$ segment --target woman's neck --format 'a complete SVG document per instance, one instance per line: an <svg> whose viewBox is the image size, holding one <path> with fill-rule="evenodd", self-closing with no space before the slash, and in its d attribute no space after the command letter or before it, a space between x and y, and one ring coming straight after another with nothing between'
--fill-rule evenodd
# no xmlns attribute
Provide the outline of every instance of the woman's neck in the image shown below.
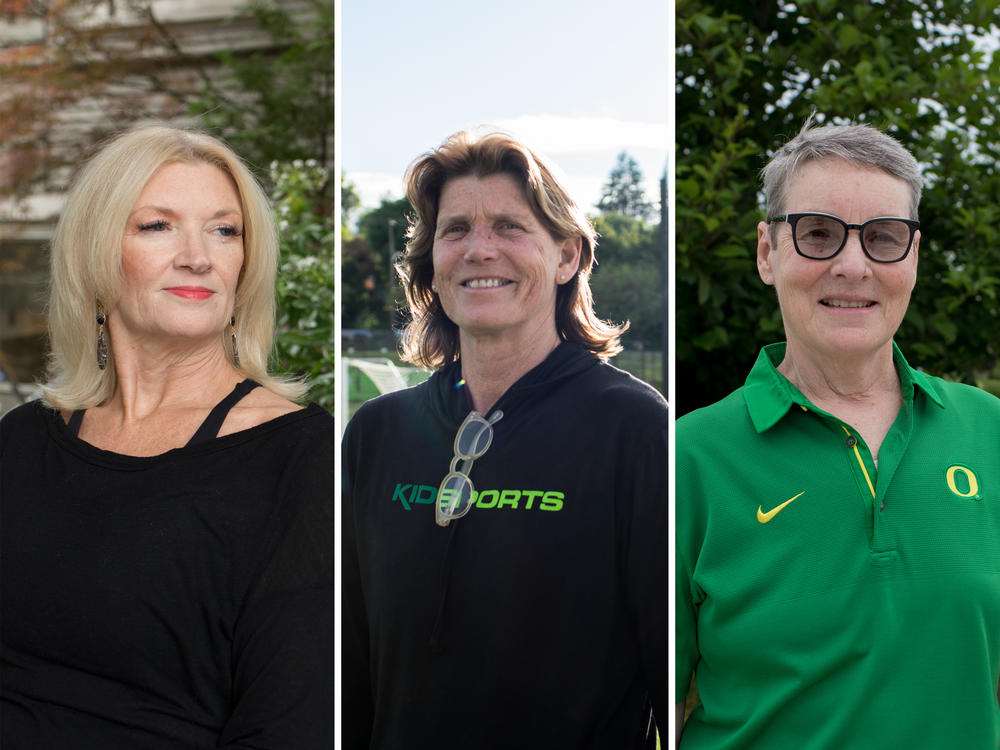
<svg viewBox="0 0 1000 750"><path fill-rule="evenodd" d="M815 355L790 343L786 350L784 359L776 368L811 401L835 402L839 400L847 402L865 401L884 395L894 401L900 392L900 384L893 360L893 352L891 342L873 355L824 357Z"/></svg>
<svg viewBox="0 0 1000 750"><path fill-rule="evenodd" d="M209 350L185 352L181 354L164 351L158 353L115 350L115 366L117 385L114 393L105 406L117 413L123 422L135 422L164 409L202 407L210 408L242 379L242 375L229 363L220 345Z"/></svg>
<svg viewBox="0 0 1000 750"><path fill-rule="evenodd" d="M902 401L902 391L899 376L894 366L891 343L874 356L854 359L847 357L826 361L806 356L800 351L786 351L786 357L776 368L817 407L835 416L855 429L863 438L873 457L877 459L880 446L898 414Z"/></svg>
<svg viewBox="0 0 1000 750"><path fill-rule="evenodd" d="M559 344L560 340L553 323L552 331L526 340L515 340L509 337L475 337L460 332L461 372L474 409L482 414L486 413L517 380L544 361Z"/></svg>

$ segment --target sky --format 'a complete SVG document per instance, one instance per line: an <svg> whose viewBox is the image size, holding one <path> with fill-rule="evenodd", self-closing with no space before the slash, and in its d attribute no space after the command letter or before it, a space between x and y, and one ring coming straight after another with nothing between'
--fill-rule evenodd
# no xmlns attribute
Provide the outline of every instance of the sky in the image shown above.
<svg viewBox="0 0 1000 750"><path fill-rule="evenodd" d="M648 200L659 199L658 180L666 169L669 80L668 7L664 0L622 0L616 4L594 0L509 0L502 2L426 0L420 3L341 0L341 167L358 191L365 207L377 206L381 197L402 197L402 174L412 160L458 130L485 125L508 130L561 169L569 192L590 214L618 154L624 149L640 163Z"/></svg>

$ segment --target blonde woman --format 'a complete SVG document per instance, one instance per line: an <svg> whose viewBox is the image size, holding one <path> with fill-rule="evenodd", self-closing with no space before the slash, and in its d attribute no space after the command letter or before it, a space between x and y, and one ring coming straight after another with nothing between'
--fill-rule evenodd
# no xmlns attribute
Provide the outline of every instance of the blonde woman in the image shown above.
<svg viewBox="0 0 1000 750"><path fill-rule="evenodd" d="M52 241L50 312L51 353L43 400L15 409L0 422L0 593L3 602L0 713L0 744L14 748L323 748L332 746L332 417L315 404L300 407L305 384L267 373L272 336L277 243L267 198L236 155L216 138L163 126L126 132L109 143L79 172Z"/></svg>

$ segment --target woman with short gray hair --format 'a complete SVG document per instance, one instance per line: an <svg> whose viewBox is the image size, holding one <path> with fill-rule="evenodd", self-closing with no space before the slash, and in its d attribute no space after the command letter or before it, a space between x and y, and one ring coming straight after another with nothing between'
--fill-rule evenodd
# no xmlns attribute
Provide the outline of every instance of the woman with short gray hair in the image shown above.
<svg viewBox="0 0 1000 750"><path fill-rule="evenodd" d="M980 389L935 378L911 366L893 341L915 285L921 234L917 213L921 188L917 162L896 140L868 125L811 127L808 121L801 133L780 148L763 172L767 211L757 230L757 267L761 280L775 289L787 341L764 347L742 388L712 406L690 413L677 422L676 493L677 696L684 698L694 673L701 703L684 722L684 701L677 705L678 746L684 750L780 748L1000 748L1000 461L1000 400Z"/></svg>

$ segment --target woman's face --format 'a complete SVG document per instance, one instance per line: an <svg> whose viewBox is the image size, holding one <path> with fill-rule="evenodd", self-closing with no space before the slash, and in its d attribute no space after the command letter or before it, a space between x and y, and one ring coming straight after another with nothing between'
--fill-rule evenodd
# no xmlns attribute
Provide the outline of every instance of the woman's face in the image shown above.
<svg viewBox="0 0 1000 750"><path fill-rule="evenodd" d="M763 222L758 225L758 270L763 281L776 289L790 351L804 351L826 357L872 354L889 345L905 314L916 278L919 232L915 234L909 254L899 263L876 263L864 255L857 230L849 230L846 246L831 260L812 260L796 254L789 223L778 223L773 246L770 227ZM786 212L818 212L832 214L851 224L878 217L909 218L910 190L906 182L878 169L863 169L841 159L829 158L807 162L789 180Z"/></svg>
<svg viewBox="0 0 1000 750"><path fill-rule="evenodd" d="M229 321L244 256L241 203L232 179L216 166L205 163L173 163L161 167L144 187L128 218L122 242L123 279L120 298L114 310L108 312L113 337L173 340L216 339Z"/></svg>
<svg viewBox="0 0 1000 750"><path fill-rule="evenodd" d="M482 177L468 176L453 178L446 182L440 195L433 249L434 284L445 312L463 334L479 338L504 337L516 341L555 334L555 307L557 286L573 277L579 265L581 237L557 241L540 222L525 199L520 185L512 176L500 173Z"/></svg>

